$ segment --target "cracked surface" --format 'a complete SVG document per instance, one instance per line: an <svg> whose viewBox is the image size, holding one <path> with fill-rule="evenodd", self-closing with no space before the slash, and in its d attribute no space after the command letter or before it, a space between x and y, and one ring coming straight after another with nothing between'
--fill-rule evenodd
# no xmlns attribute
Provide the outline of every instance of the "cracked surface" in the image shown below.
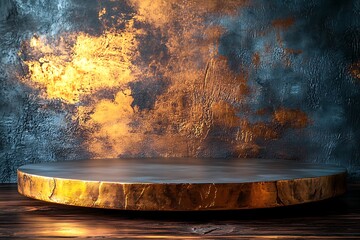
<svg viewBox="0 0 360 240"><path fill-rule="evenodd" d="M318 165L299 163L288 161L279 162L275 160L257 159L248 159L233 161L229 159L217 159L217 161L206 159L148 159L146 164L142 164L136 159L107 159L106 161L96 160L87 160L72 162L37 164L23 166L18 171L18 189L21 194L33 198L45 201L78 206L113 209L136 210L190 211L201 210L221 210L263 208L292 205L321 200L344 194L346 187L346 171L339 167L328 165Z"/></svg>

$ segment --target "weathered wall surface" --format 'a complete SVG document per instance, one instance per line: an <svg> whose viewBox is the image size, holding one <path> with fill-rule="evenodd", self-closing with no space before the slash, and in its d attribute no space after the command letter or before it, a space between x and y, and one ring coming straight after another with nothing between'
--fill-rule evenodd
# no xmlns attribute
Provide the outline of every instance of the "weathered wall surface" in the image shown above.
<svg viewBox="0 0 360 240"><path fill-rule="evenodd" d="M360 173L360 2L355 0L345 1L262 1L258 0L160 1L129 0L125 1L21 0L2 0L0 7L0 182L16 182L16 168L26 163L87 158L136 157L247 157L290 159L321 163L334 163L346 166L354 177Z"/></svg>

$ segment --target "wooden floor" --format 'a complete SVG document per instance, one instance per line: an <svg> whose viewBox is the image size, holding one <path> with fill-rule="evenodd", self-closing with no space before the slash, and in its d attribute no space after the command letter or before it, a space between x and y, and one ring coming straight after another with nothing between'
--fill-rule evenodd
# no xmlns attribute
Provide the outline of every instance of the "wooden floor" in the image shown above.
<svg viewBox="0 0 360 240"><path fill-rule="evenodd" d="M113 211L97 209L90 209L51 204L29 199L19 195L15 184L0 184L0 239L43 239L56 238L97 239L112 239L116 238L131 239L164 239L168 238L175 239L220 239L224 238L233 239L267 239L271 238L284 239L360 239L360 183L351 183L347 194L336 199L293 207L271 209L221 212L206 212L188 213L184 212L170 213Z"/></svg>

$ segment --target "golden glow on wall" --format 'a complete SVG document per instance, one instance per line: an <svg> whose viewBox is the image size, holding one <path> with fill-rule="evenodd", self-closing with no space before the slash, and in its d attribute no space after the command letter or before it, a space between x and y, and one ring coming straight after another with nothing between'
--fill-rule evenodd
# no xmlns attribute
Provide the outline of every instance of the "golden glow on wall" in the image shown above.
<svg viewBox="0 0 360 240"><path fill-rule="evenodd" d="M229 1L225 4L217 0L205 1L186 1L130 0L130 4L136 12L129 18L125 18L119 13L119 7L99 6L98 17L104 29L100 35L92 35L82 32L66 33L59 37L34 36L26 43L20 55L28 54L24 61L29 71L23 82L40 91L42 98L60 100L75 107L72 118L73 124L78 125L85 147L95 157L142 156L213 156L211 142L220 142L230 148L233 155L243 157L257 156L262 151L257 141L276 139L280 137L284 128L305 128L309 122L305 113L292 109L264 110L274 117L266 121L250 122L247 115L262 115L247 108L246 103L251 96L252 90L247 81L248 74L245 65L240 73L230 69L228 59L218 53L218 43L225 29L215 24L204 24L207 15L225 13L232 15L237 9L247 5L248 1ZM154 94L151 107L142 108L137 105L133 85L143 83L150 88L160 84L167 85L158 93ZM153 54L141 52L144 42L151 41L152 36L147 36L149 28L161 36L163 48ZM262 63L262 53L253 55L253 64L258 65ZM147 43L150 52L153 45ZM283 25L280 19L276 24Z"/></svg>
<svg viewBox="0 0 360 240"><path fill-rule="evenodd" d="M24 61L29 68L30 78L31 81L23 80L30 85L42 89L45 98L54 99L60 99L68 103L75 103L80 101L82 97L88 95L105 88L120 88L125 84L132 80L133 68L131 60L137 53L136 49L137 45L134 32L124 32L118 33L109 31L98 37L90 36L84 33L70 35L62 37L52 44L48 44L43 40L37 37L33 37L30 41L30 46L34 55L39 57L34 60ZM73 40L74 44L70 44Z"/></svg>

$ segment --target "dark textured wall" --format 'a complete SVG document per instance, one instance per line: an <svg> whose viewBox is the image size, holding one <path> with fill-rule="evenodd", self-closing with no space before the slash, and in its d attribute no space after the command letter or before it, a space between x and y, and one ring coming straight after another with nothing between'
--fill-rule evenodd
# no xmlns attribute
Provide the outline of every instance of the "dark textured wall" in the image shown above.
<svg viewBox="0 0 360 240"><path fill-rule="evenodd" d="M288 1L232 0L152 1L130 0L126 1L24 0L1 0L0 8L0 182L16 182L16 168L27 163L86 158L125 157L252 157L290 159L321 163L333 163L345 166L354 177L359 174L360 150L360 2L355 0L341 1L308 1L304 0Z"/></svg>

